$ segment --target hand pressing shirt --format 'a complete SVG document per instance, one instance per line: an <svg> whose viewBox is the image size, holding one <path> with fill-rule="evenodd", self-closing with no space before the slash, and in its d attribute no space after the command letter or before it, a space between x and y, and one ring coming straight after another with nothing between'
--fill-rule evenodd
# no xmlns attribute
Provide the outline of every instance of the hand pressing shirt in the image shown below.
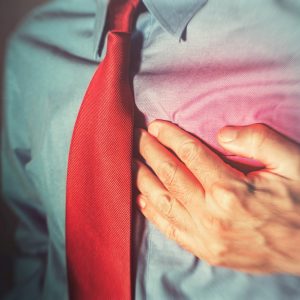
<svg viewBox="0 0 300 300"><path fill-rule="evenodd" d="M137 198L140 209L147 219L154 223L167 237L173 240L199 258L203 259L212 265L225 267L253 274L289 273L300 276L300 256L298 246L300 242L300 145L288 139L263 125L258 124L241 127L224 127L219 134L220 145L232 153L260 161L265 167L259 170L245 174L233 168L224 162L201 141L173 124L163 121L150 123L148 131L138 130L139 150L150 169L138 159L136 165L137 172L136 183L141 193Z"/></svg>

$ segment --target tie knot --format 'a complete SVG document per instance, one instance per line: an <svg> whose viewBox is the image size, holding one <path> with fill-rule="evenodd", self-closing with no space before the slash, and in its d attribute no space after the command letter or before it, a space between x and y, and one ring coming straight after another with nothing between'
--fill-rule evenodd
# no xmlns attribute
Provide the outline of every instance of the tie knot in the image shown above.
<svg viewBox="0 0 300 300"><path fill-rule="evenodd" d="M111 0L109 4L108 13L108 29L111 31L127 32L131 32L134 13L137 7L140 0Z"/></svg>

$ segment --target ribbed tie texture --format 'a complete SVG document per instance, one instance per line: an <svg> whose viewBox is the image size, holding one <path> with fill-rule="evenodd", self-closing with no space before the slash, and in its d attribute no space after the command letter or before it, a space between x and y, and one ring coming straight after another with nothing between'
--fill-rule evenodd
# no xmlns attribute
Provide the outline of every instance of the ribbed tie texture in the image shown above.
<svg viewBox="0 0 300 300"><path fill-rule="evenodd" d="M78 114L72 137L69 155L67 176L66 229L66 248L70 298L83 300L106 299L131 300L131 222L132 200L132 171L133 115L134 101L129 78L129 64L132 18L139 1L110 1L107 20L109 29L106 56L97 69L88 87Z"/></svg>

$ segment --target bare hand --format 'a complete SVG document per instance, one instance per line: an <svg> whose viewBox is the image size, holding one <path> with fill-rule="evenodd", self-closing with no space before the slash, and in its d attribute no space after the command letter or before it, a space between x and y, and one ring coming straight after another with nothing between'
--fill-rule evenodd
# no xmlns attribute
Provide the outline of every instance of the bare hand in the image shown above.
<svg viewBox="0 0 300 300"><path fill-rule="evenodd" d="M196 256L215 266L222 266L250 273L273 273L282 272L300 275L300 146L264 125L258 124L240 127L225 127L219 133L218 139L222 147L234 154L258 160L265 165L264 169L245 175L227 164L200 141L175 125L165 121L154 121L149 126L148 131L138 130L139 152L148 164L137 161L136 183L140 193L137 200L141 211L148 220L152 222L168 237Z"/></svg>

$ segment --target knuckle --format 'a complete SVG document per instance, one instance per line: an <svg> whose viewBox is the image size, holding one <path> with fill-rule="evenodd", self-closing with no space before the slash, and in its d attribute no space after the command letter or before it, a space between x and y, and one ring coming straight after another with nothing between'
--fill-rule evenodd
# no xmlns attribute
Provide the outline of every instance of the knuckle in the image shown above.
<svg viewBox="0 0 300 300"><path fill-rule="evenodd" d="M199 146L196 141L190 140L186 140L179 148L178 153L181 159L186 162L193 162L195 159L199 154L200 149Z"/></svg>
<svg viewBox="0 0 300 300"><path fill-rule="evenodd" d="M234 213L236 210L239 203L239 199L235 192L233 191L228 190L226 193L224 193L222 204L223 204L224 209L230 212Z"/></svg>
<svg viewBox="0 0 300 300"><path fill-rule="evenodd" d="M219 206L228 212L230 212L234 213L240 201L238 196L234 189L233 188L225 187L221 185L217 184L214 184L212 188L212 194L214 199L218 204Z"/></svg>
<svg viewBox="0 0 300 300"><path fill-rule="evenodd" d="M166 194L162 194L164 195L160 195L158 201L158 210L164 215L168 218L171 219L173 218L173 209L174 199L168 195Z"/></svg>
<svg viewBox="0 0 300 300"><path fill-rule="evenodd" d="M218 218L213 218L212 223L212 229L214 234L218 239L218 240L222 239L225 234L232 229L232 225L230 221L231 220L227 220Z"/></svg>
<svg viewBox="0 0 300 300"><path fill-rule="evenodd" d="M158 166L157 173L157 174L163 183L167 185L171 185L175 176L178 167L176 164L169 162L163 162Z"/></svg>

